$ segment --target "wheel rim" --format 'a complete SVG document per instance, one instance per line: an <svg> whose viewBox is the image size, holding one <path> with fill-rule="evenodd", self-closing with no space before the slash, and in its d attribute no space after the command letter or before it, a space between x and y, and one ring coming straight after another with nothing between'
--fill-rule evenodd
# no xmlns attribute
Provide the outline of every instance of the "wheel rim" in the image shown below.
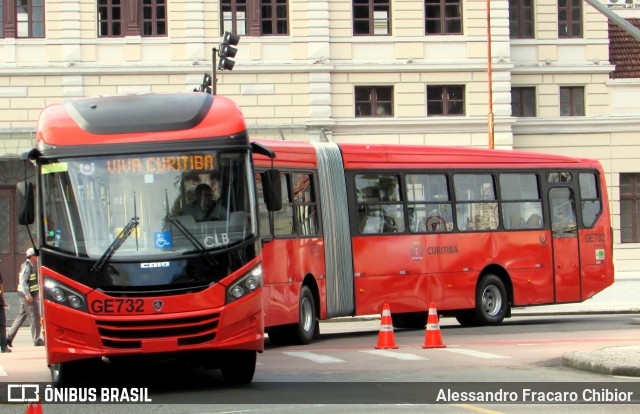
<svg viewBox="0 0 640 414"><path fill-rule="evenodd" d="M302 299L301 306L301 317L302 327L305 332L310 332L312 328L313 320L313 311L310 300L306 297Z"/></svg>
<svg viewBox="0 0 640 414"><path fill-rule="evenodd" d="M502 297L499 289L494 285L490 285L485 288L483 292L482 299L483 308L485 313L490 316L495 316L499 314L501 310L502 306Z"/></svg>

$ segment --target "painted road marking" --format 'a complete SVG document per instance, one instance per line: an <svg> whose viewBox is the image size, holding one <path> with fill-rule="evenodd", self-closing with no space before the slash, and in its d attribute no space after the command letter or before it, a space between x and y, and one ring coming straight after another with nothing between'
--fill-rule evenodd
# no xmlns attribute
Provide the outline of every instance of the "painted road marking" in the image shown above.
<svg viewBox="0 0 640 414"><path fill-rule="evenodd" d="M346 361L336 358L325 355L317 354L311 352L301 351L293 351L291 352L284 352L284 354L292 356L309 360L313 362L324 364L322 363L340 363Z"/></svg>
<svg viewBox="0 0 640 414"><path fill-rule="evenodd" d="M2 365L0 365L0 376L8 376L7 372L4 369Z"/></svg>
<svg viewBox="0 0 640 414"><path fill-rule="evenodd" d="M438 350L455 353L486 359L510 359L510 356L506 356L483 352L465 349L440 349Z"/></svg>
<svg viewBox="0 0 640 414"><path fill-rule="evenodd" d="M417 355L405 353L396 352L383 350L367 350L365 351L359 351L361 352L380 356L393 358L401 360L426 360L426 358L421 357Z"/></svg>
<svg viewBox="0 0 640 414"><path fill-rule="evenodd" d="M502 412L496 411L491 410L467 404L452 404L451 406L465 409L479 413L486 414L502 414Z"/></svg>

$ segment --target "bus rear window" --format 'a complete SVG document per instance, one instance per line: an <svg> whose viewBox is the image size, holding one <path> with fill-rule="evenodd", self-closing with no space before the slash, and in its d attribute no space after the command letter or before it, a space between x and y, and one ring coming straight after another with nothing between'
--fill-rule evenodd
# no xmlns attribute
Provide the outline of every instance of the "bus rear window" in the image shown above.
<svg viewBox="0 0 640 414"><path fill-rule="evenodd" d="M596 173L581 173L579 176L580 192L582 216L583 225L586 227L592 227L594 224L601 211L601 204L598 190Z"/></svg>

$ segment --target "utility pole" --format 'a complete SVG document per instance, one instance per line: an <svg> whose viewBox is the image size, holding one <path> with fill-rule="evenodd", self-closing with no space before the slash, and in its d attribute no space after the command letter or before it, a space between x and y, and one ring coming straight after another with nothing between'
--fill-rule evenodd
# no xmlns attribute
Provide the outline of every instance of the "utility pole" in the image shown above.
<svg viewBox="0 0 640 414"><path fill-rule="evenodd" d="M494 117L492 99L493 99L492 92L492 56L491 45L492 41L491 36L491 13L490 0L486 0L487 31L487 38L488 80L488 105L489 109L488 118L488 128L489 148L494 149Z"/></svg>

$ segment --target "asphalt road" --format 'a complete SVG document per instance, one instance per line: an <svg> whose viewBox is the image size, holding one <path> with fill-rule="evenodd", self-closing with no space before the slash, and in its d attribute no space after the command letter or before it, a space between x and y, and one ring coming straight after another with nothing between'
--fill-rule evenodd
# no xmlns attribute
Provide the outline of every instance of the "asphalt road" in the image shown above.
<svg viewBox="0 0 640 414"><path fill-rule="evenodd" d="M502 390L522 395L524 388L551 392L569 386L568 392L583 392L586 384L593 388L623 394L629 386L640 393L638 378L614 377L562 367L558 357L567 350L591 350L610 344L631 344L640 342L640 328L630 322L636 314L560 315L516 317L497 327L485 328L460 328L453 319L445 318L441 322L446 349L422 349L423 331L397 330L394 334L399 349L375 350L379 320L322 323L323 336L312 345L293 347L268 347L261 356L254 383L247 387L230 389L223 386L218 376L202 371L169 371L160 366L152 372L143 373L126 370L115 373L116 385L120 387L144 384L151 387L153 403L109 406L109 414L165 413L255 413L291 412L294 406L307 412L426 412L463 412L508 413L533 412L532 404L482 404L447 400L441 404L428 404L440 390L463 392L480 388L492 392ZM48 377L41 349L24 344L16 347L12 360L27 369L19 374L39 378ZM611 411L611 404L558 405L550 411L547 405L533 404L537 411L594 413ZM104 405L75 405L45 404L43 413L108 412ZM1 406L0 413L24 413L24 406ZM615 405L616 412L637 412L637 404ZM6 370L13 374L16 367L8 365Z"/></svg>
<svg viewBox="0 0 640 414"><path fill-rule="evenodd" d="M229 389L221 385L219 377L204 372L191 372L186 375L159 370L149 375L155 384L166 384L164 388L156 386L153 403L120 405L97 404L87 405L50 404L42 407L44 413L107 413L111 414L166 413L263 413L314 412L375 413L401 412L504 413L553 412L590 414L603 412L636 413L640 407L636 404L558 404L470 404L466 402L448 402L441 404L423 404L420 397L438 390L432 387L469 383L501 388L515 382L519 394L522 383L533 385L560 381L571 384L591 383L602 389L617 388L621 395L629 385L640 395L639 379L600 374L561 366L561 356L568 351L586 352L640 344L640 326L632 323L639 316L640 278L621 278L611 288L580 304L533 307L515 310L514 317L496 328L460 328L453 318L442 318L440 322L446 350L422 349L424 332L396 330L397 350L374 350L380 323L378 315L355 319L348 318L322 323L320 340L306 347L268 347L260 357L254 383L247 388ZM13 377L23 381L49 381L48 370L43 365L44 349L30 346L27 329L23 328L10 357L0 356L0 363ZM0 405L0 414L25 413L25 405ZM124 371L121 378L134 378L136 373ZM311 386L314 397L311 401L305 398ZM393 401L399 396L414 396L407 400ZM327 362L333 358L346 362ZM14 377L16 367L20 374Z"/></svg>

